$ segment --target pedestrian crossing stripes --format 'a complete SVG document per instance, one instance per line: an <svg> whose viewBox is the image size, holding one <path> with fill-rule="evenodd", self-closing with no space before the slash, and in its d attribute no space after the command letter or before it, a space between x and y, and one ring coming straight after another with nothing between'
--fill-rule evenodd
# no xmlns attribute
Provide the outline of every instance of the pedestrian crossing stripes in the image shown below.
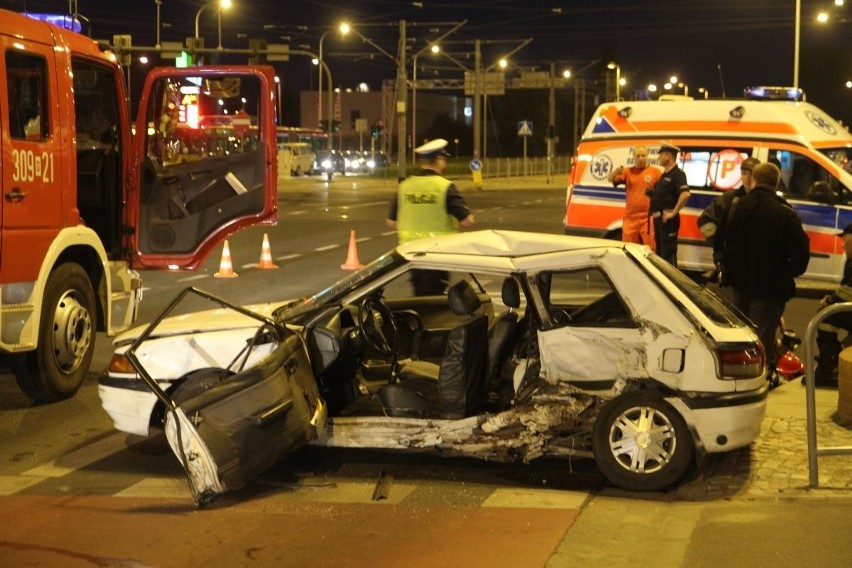
<svg viewBox="0 0 852 568"><path fill-rule="evenodd" d="M462 507L483 508L556 509L580 509L588 497L588 492L546 488L502 487L486 483L468 483L458 479L458 473L449 474L452 479L394 479L380 499L376 495L376 480L369 472L359 474L369 480L354 479L345 473L338 475L316 475L310 472L281 480L272 473L263 474L249 484L248 492L264 489L264 498L292 503L406 505L449 504ZM14 475L0 473L0 496L29 495L94 495L139 498L191 500L191 494L185 477L170 452L149 455L127 446L125 436L115 433L94 440L64 454L59 458L44 462ZM149 439L141 445L153 445ZM239 500L239 492L232 497Z"/></svg>

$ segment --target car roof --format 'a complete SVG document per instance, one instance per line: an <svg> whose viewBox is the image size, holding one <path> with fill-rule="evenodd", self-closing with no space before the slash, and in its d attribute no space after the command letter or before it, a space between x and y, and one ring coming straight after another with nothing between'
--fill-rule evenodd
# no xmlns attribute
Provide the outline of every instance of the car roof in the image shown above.
<svg viewBox="0 0 852 568"><path fill-rule="evenodd" d="M512 265L517 266L519 261L533 257L558 253L573 253L583 251L587 255L593 250L609 250L616 251L632 247L636 248L638 252L643 247L612 240L552 234L499 230L481 230L421 239L400 245L396 250L408 260L416 264L449 264L469 266L493 267Z"/></svg>

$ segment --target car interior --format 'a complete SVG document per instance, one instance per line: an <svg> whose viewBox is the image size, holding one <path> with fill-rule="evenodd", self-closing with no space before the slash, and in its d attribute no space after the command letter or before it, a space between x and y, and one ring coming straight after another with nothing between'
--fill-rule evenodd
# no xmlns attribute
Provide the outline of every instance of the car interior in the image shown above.
<svg viewBox="0 0 852 568"><path fill-rule="evenodd" d="M315 322L307 339L320 389L332 415L361 416L379 415L452 419L475 415L486 409L495 410L508 407L514 395L513 376L518 358L516 352L529 327L529 319L523 307L520 285L513 275L500 282L502 305L496 308L490 296L475 278L456 276L444 295L397 298L392 284L363 299L359 307L337 311L328 319Z"/></svg>

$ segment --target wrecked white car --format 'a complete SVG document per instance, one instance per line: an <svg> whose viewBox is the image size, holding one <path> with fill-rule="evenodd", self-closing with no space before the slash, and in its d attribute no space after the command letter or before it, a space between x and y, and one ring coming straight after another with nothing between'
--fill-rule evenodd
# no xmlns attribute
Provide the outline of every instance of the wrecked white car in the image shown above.
<svg viewBox="0 0 852 568"><path fill-rule="evenodd" d="M98 387L104 408L120 431L147 436L151 427L164 427L172 448L185 468L197 504L239 486L286 454L308 443L328 446L427 451L505 461L527 461L543 455L592 457L613 484L633 490L659 490L678 482L705 453L731 451L754 441L765 412L767 392L763 349L753 331L715 297L644 247L606 240L504 231L480 231L421 240L403 245L316 294L294 301L245 308L232 305L193 289L185 290L161 317L116 339L114 356ZM447 294L412 296L411 279L437 275L448 281ZM189 296L200 296L219 305L214 309L168 318L171 309Z"/></svg>

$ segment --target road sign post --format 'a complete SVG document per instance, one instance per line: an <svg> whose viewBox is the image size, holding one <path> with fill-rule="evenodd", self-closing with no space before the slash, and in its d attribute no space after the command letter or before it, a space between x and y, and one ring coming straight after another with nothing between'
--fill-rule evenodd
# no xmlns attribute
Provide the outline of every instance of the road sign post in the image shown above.
<svg viewBox="0 0 852 568"><path fill-rule="evenodd" d="M483 186L482 171L482 162L478 159L472 159L470 163L470 167L472 174L472 180L474 185L477 189L481 190Z"/></svg>
<svg viewBox="0 0 852 568"><path fill-rule="evenodd" d="M518 136L523 138L523 174L525 178L528 174L528 163L527 158L528 140L533 134L533 122L528 120L518 121Z"/></svg>

